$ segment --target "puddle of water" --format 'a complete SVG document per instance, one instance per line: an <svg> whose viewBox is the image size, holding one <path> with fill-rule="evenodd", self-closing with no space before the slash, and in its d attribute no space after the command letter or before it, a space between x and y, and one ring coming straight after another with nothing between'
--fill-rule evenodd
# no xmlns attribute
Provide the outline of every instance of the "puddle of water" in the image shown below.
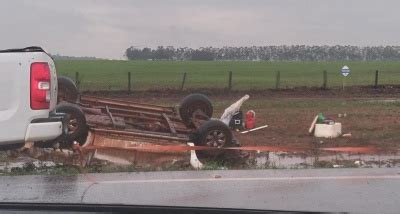
<svg viewBox="0 0 400 214"><path fill-rule="evenodd" d="M34 170L46 168L51 168L60 165L70 164L71 160L71 156L72 152L67 150L59 151L54 151L54 149L50 149L36 148L32 147L22 151L17 152L16 149L14 154L9 156L6 155L0 162L0 172L11 172L12 170L16 170L21 169L30 170L34 171Z"/></svg>
<svg viewBox="0 0 400 214"><path fill-rule="evenodd" d="M10 162L0 163L0 171L7 172L11 172L12 169L20 168L19 169L27 168L28 167L27 163L28 164L33 168L53 167L55 167L57 164L51 161L45 161L33 160L29 160L26 158L20 158L20 160L16 160L12 162Z"/></svg>
<svg viewBox="0 0 400 214"><path fill-rule="evenodd" d="M306 168L313 165L313 158L311 157L306 157L299 155L295 156L291 155L289 158L286 153L272 152L268 152L266 153L256 153L255 152L254 157L249 157L255 159L255 163L257 167L259 167L264 168L262 167L271 168Z"/></svg>
<svg viewBox="0 0 400 214"><path fill-rule="evenodd" d="M157 169L161 170L175 168L177 169L190 167L190 151L182 151L174 152L170 151L166 152L164 151L158 152L127 150L123 150L123 148L129 147L133 145L144 145L145 143L138 141L133 141L122 139L107 137L99 135L90 144L96 146L114 146L122 149L106 149L86 150L89 152L84 152L83 160L83 164L87 166L100 166L111 165L132 166L145 169ZM58 165L79 165L80 161L79 154L73 154L71 150L55 151L54 149L38 148L32 147L21 152L16 152L15 157L3 157L0 162L0 173L9 172L13 170L18 171L22 170L21 172L26 170L31 171L54 167Z"/></svg>
<svg viewBox="0 0 400 214"><path fill-rule="evenodd" d="M400 155L396 154L367 155L352 154L340 153L342 154L330 155L329 154L314 156L307 156L303 154L299 154L280 152L269 152L265 153L256 153L249 159L254 159L255 165L262 168L306 168L323 167L332 168L354 167L369 168L392 167L400 167Z"/></svg>
<svg viewBox="0 0 400 214"><path fill-rule="evenodd" d="M367 101L370 102L374 102L379 103L377 102L388 103L393 103L400 102L400 99L375 99Z"/></svg>
<svg viewBox="0 0 400 214"><path fill-rule="evenodd" d="M283 168L290 169L313 168L331 168L354 167L366 167L370 168L389 167L400 167L400 158L399 154L364 155L340 153L320 153L316 155L282 152L249 152L249 156L242 156L238 153L232 158L230 169L240 168L244 165L245 168ZM95 146L119 146L121 149L99 149L86 153L84 160L89 165L95 166L99 164L104 165L121 165L152 169L187 169L190 164L190 151L170 151L166 152L123 150L123 148L138 144L145 144L145 143L116 138L112 138L105 136L96 136L96 140L93 140L91 144ZM15 158L9 158L5 161L0 161L0 172L8 172L15 167L21 169L30 168L53 167L59 165L64 165L79 164L79 155L74 154L70 151L66 150L62 152L49 149L30 148L28 151L23 152ZM214 166L218 169L219 165Z"/></svg>

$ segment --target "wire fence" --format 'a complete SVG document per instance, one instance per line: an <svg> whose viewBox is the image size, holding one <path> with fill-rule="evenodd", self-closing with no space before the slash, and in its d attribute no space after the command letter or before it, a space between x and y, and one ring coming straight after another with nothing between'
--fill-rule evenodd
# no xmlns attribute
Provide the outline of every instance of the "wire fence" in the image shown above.
<svg viewBox="0 0 400 214"><path fill-rule="evenodd" d="M151 75L138 72L120 72L116 73L102 74L100 79L95 76L88 76L84 73L76 72L72 75L69 73L64 75L68 76L76 81L78 87L84 91L105 91L109 90L128 91L159 90L166 89L183 90L203 88L235 90L251 90L274 89L283 89L301 87L318 87L323 89L347 87L350 86L365 86L378 87L382 85L394 85L399 83L400 79L400 72L386 71L381 71L377 70L373 71L351 74L347 77L343 77L340 73L323 70L306 75L295 75L283 71L277 70L273 72L266 72L261 75L259 73L254 75L247 73L230 71L216 72L212 75L193 72L177 72L166 75Z"/></svg>

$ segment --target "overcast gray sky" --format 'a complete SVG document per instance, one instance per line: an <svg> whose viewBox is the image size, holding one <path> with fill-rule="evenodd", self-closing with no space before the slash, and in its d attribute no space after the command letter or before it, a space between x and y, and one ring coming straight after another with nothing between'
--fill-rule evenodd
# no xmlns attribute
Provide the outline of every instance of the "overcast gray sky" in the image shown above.
<svg viewBox="0 0 400 214"><path fill-rule="evenodd" d="M145 47L155 47L159 45L181 47L226 46L279 45L283 44L328 45L400 45L400 1L396 0L243 0L145 0L141 1L127 0L98 1L90 0L43 0L39 1L3 0L0 7L0 49L39 45L52 53L74 56L92 56L117 59L122 58L125 49L130 46Z"/></svg>

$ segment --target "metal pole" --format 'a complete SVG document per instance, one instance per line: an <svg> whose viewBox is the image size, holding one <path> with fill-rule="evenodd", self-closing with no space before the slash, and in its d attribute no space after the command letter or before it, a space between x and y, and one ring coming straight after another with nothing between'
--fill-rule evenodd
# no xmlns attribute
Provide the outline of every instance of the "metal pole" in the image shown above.
<svg viewBox="0 0 400 214"><path fill-rule="evenodd" d="M78 89L80 88L79 73L80 72L75 72L75 82Z"/></svg>
<svg viewBox="0 0 400 214"><path fill-rule="evenodd" d="M280 85L280 71L277 71L276 74L276 87L274 88L279 89Z"/></svg>
<svg viewBox="0 0 400 214"><path fill-rule="evenodd" d="M347 78L343 76L342 79L342 89L344 92L345 89L346 79Z"/></svg>
<svg viewBox="0 0 400 214"><path fill-rule="evenodd" d="M232 71L229 71L229 78L228 87L230 91L232 88Z"/></svg>
<svg viewBox="0 0 400 214"><path fill-rule="evenodd" d="M380 71L376 70L375 75L375 88L379 87L378 86L378 82L379 72Z"/></svg>
<svg viewBox="0 0 400 214"><path fill-rule="evenodd" d="M131 72L128 72L128 91L131 92Z"/></svg>
<svg viewBox="0 0 400 214"><path fill-rule="evenodd" d="M186 71L183 75L183 77L180 90L183 91L186 79L187 74Z"/></svg>

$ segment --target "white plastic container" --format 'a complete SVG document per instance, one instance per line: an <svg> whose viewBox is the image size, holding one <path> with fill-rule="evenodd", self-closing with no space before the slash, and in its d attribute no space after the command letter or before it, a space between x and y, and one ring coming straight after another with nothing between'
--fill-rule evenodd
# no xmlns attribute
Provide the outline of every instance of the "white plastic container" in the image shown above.
<svg viewBox="0 0 400 214"><path fill-rule="evenodd" d="M331 125L327 124L316 124L315 127L314 135L315 137L328 138L334 138L338 137L342 135L342 127L341 123L335 123Z"/></svg>

